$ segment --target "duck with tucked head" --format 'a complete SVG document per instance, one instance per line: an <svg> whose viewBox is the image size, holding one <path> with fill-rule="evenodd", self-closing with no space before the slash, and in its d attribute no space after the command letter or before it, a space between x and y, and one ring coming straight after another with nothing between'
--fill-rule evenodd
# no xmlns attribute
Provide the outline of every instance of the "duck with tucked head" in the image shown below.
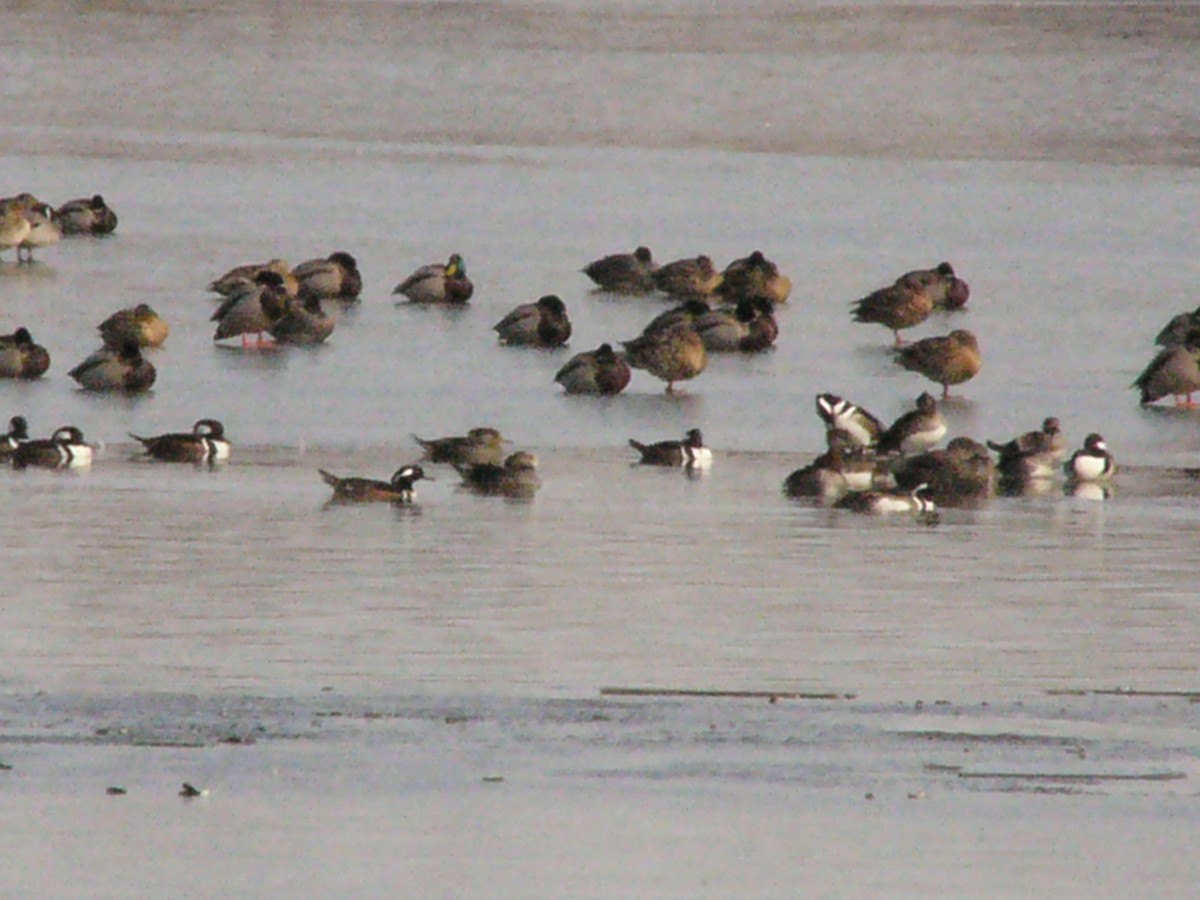
<svg viewBox="0 0 1200 900"><path fill-rule="evenodd" d="M777 338L779 330L774 314L773 302L763 296L741 299L735 308L716 310L699 316L692 325L709 352L758 352L770 348Z"/></svg>
<svg viewBox="0 0 1200 900"><path fill-rule="evenodd" d="M36 343L28 329L20 326L11 335L0 335L0 378L25 379L38 378L48 370L50 363L48 351L42 346Z"/></svg>
<svg viewBox="0 0 1200 900"><path fill-rule="evenodd" d="M654 263L650 249L640 245L633 253L612 254L591 262L582 270L597 286L599 290L617 293L640 295L653 292L655 288L654 273L659 267Z"/></svg>
<svg viewBox="0 0 1200 900"><path fill-rule="evenodd" d="M17 263L22 262L21 245L31 232L31 226L21 207L13 201L0 202L0 251L12 248L17 248Z"/></svg>
<svg viewBox="0 0 1200 900"><path fill-rule="evenodd" d="M1164 349L1158 353L1130 387L1140 390L1140 405L1147 406L1167 396L1172 396L1176 407L1193 407L1192 394L1200 389L1200 333L1184 342Z"/></svg>
<svg viewBox="0 0 1200 900"><path fill-rule="evenodd" d="M869 449L875 447L885 429L881 421L864 408L836 395L824 393L816 396L816 411L826 426L827 431L837 429L845 431L859 446Z"/></svg>
<svg viewBox="0 0 1200 900"><path fill-rule="evenodd" d="M142 444L147 455L161 461L187 463L213 463L227 461L230 455L231 445L225 438L223 424L216 419L202 419L195 422L191 433L172 433L151 437L142 437L131 432L130 436Z"/></svg>
<svg viewBox="0 0 1200 900"><path fill-rule="evenodd" d="M922 484L927 485L931 495L938 504L945 506L974 506L993 494L995 487L995 467L986 447L970 438L961 436L951 440L945 449L937 449L899 459L893 466L893 472L897 485L902 489L911 490Z"/></svg>
<svg viewBox="0 0 1200 900"><path fill-rule="evenodd" d="M1117 473L1117 465L1102 436L1097 433L1092 433L1087 436L1081 449L1075 451L1063 467L1066 475L1071 482L1102 482L1110 480Z"/></svg>
<svg viewBox="0 0 1200 900"><path fill-rule="evenodd" d="M644 334L630 341L623 342L628 364L634 368L643 369L666 383L666 393L673 394L675 382L692 379L704 371L708 363L707 351L702 340L693 328L685 324L676 324L660 331Z"/></svg>
<svg viewBox="0 0 1200 900"><path fill-rule="evenodd" d="M476 493L521 498L530 498L542 486L537 472L538 460L534 454L524 451L517 451L507 457L502 465L483 463L472 465L455 464L456 469L462 477L464 485Z"/></svg>
<svg viewBox="0 0 1200 900"><path fill-rule="evenodd" d="M248 283L252 283L261 271L272 271L280 276L285 292L292 297L298 296L299 283L287 261L281 258L275 258L265 263L252 263L236 266L209 284L207 289L226 297L244 288Z"/></svg>
<svg viewBox="0 0 1200 900"><path fill-rule="evenodd" d="M907 492L875 491L854 492L846 495L835 503L834 507L864 514L881 515L904 513L926 516L935 512L936 506L928 485L921 484Z"/></svg>
<svg viewBox="0 0 1200 900"><path fill-rule="evenodd" d="M104 236L112 233L119 223L116 214L107 204L101 195L97 194L89 198L72 199L58 207L54 215L64 235Z"/></svg>
<svg viewBox="0 0 1200 900"><path fill-rule="evenodd" d="M689 469L706 469L711 467L713 456L711 450L704 445L701 429L690 429L681 440L669 440L646 444L630 438L629 445L640 454L639 464L673 467L683 467Z"/></svg>
<svg viewBox="0 0 1200 900"><path fill-rule="evenodd" d="M9 430L6 435L0 436L0 460L7 460L16 450L22 444L29 440L27 420L22 416L15 416L10 419Z"/></svg>
<svg viewBox="0 0 1200 900"><path fill-rule="evenodd" d="M882 454L899 452L905 454L918 453L930 449L944 437L947 431L947 424L934 397L924 391L917 399L915 409L903 414L880 436L877 448L878 452Z"/></svg>
<svg viewBox="0 0 1200 900"><path fill-rule="evenodd" d="M949 262L942 262L933 268L913 270L905 273L898 278L895 284L929 292L935 309L950 311L960 310L964 308L970 297L969 285L956 275L954 268Z"/></svg>
<svg viewBox="0 0 1200 900"><path fill-rule="evenodd" d="M413 438L423 449L425 454L423 458L425 462L468 466L482 464L500 465L504 457L504 445L508 443L497 429L490 427L474 427L464 436L452 436L434 439L423 439L414 434Z"/></svg>
<svg viewBox="0 0 1200 900"><path fill-rule="evenodd" d="M892 330L895 336L895 346L900 347L904 343L900 331L921 324L930 316L934 307L933 293L926 285L899 281L891 285L879 289L852 303L851 314L855 322L880 324Z"/></svg>
<svg viewBox="0 0 1200 900"><path fill-rule="evenodd" d="M405 465L398 469L388 482L358 477L338 477L322 469L318 470L324 482L333 489L332 500L336 502L389 502L399 504L412 503L415 499L414 482L423 479L430 480L419 465Z"/></svg>
<svg viewBox="0 0 1200 900"><path fill-rule="evenodd" d="M218 341L241 336L243 348L248 346L248 336L257 335L257 346L263 346L263 334L269 331L287 310L290 299L284 288L283 280L277 272L265 270L258 273L252 282L245 283L231 292L222 302L209 320L219 323L212 339Z"/></svg>
<svg viewBox="0 0 1200 900"><path fill-rule="evenodd" d="M531 346L543 348L554 348L565 344L571 334L572 327L564 302L557 295L545 295L535 302L518 306L493 327L502 343L511 346Z"/></svg>
<svg viewBox="0 0 1200 900"><path fill-rule="evenodd" d="M307 294L297 298L288 298L281 315L271 325L267 332L280 344L314 345L322 343L328 339L335 327L333 319L324 312L320 298L313 294Z"/></svg>
<svg viewBox="0 0 1200 900"><path fill-rule="evenodd" d="M749 256L732 261L723 271L719 292L726 301L736 303L744 299L765 298L773 304L786 303L792 287L791 279L781 273L776 264L765 257L761 251L755 250Z"/></svg>
<svg viewBox="0 0 1200 900"><path fill-rule="evenodd" d="M110 347L118 347L127 343L134 343L141 347L157 347L162 345L170 332L166 323L149 304L142 303L134 307L121 310L108 317L98 326L104 345Z"/></svg>
<svg viewBox="0 0 1200 900"><path fill-rule="evenodd" d="M85 442L82 431L74 426L65 426L56 430L50 439L24 441L18 446L12 455L12 463L15 468L21 469L29 466L54 469L87 467L91 465L93 453L92 447Z"/></svg>
<svg viewBox="0 0 1200 900"><path fill-rule="evenodd" d="M427 304L443 303L455 305L467 303L473 294L473 284L467 274L463 258L455 252L445 264L434 263L420 267L394 288L393 295L402 295L412 303Z"/></svg>
<svg viewBox="0 0 1200 900"><path fill-rule="evenodd" d="M309 260L295 267L291 272L297 282L297 296L303 300L313 296L318 300L334 300L350 302L358 300L362 290L362 279L355 258L347 252L337 251L325 258Z"/></svg>
<svg viewBox="0 0 1200 900"><path fill-rule="evenodd" d="M896 351L897 361L904 369L918 372L930 380L942 385L943 389L942 399L949 398L949 386L963 383L971 379L980 371L982 363L978 341L973 333L964 329L952 331L949 335L926 338Z"/></svg>
<svg viewBox="0 0 1200 900"><path fill-rule="evenodd" d="M54 219L54 211L48 204L36 202L24 211L24 215L30 225L30 231L18 246L18 261L21 262L21 250L25 251L24 262L32 264L34 260L33 253L34 249L50 246L58 242L62 236L62 231Z"/></svg>
<svg viewBox="0 0 1200 900"><path fill-rule="evenodd" d="M655 271L653 276L658 289L672 296L683 297L699 296L704 297L712 295L720 286L723 274L714 267L712 259L704 254L696 257L677 260L664 265Z"/></svg>
<svg viewBox="0 0 1200 900"><path fill-rule="evenodd" d="M620 393L628 384L631 379L630 366L614 352L610 344L604 342L595 350L577 354L555 373L555 382L561 384L568 394L614 395Z"/></svg>
<svg viewBox="0 0 1200 900"><path fill-rule="evenodd" d="M92 354L68 373L70 377L77 381L85 390L98 392L121 391L128 393L147 391L156 381L156 369L150 361L145 359L136 343L128 342L117 348L103 347Z"/></svg>
<svg viewBox="0 0 1200 900"><path fill-rule="evenodd" d="M642 331L642 336L667 330L677 325L685 325L692 328L699 318L713 312L713 309L706 300L699 298L689 298L683 302L659 314L647 324Z"/></svg>

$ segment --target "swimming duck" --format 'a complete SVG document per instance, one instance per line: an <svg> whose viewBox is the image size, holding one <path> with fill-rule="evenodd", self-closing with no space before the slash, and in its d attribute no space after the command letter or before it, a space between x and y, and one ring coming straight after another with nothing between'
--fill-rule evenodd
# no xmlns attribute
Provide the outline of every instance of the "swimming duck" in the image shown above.
<svg viewBox="0 0 1200 900"><path fill-rule="evenodd" d="M7 460L19 446L29 440L27 420L22 416L14 416L10 420L8 433L0 437L0 460Z"/></svg>
<svg viewBox="0 0 1200 900"><path fill-rule="evenodd" d="M142 437L131 433L130 436L142 444L147 455L166 462L211 463L229 460L231 445L225 438L223 424L216 419L202 419L195 422L191 433L173 433L150 437Z"/></svg>
<svg viewBox="0 0 1200 900"><path fill-rule="evenodd" d="M879 289L852 303L851 315L856 322L881 324L894 331L896 347L904 343L900 331L921 324L929 317L933 309L933 294L928 285L901 280Z"/></svg>
<svg viewBox="0 0 1200 900"><path fill-rule="evenodd" d="M699 298L689 298L680 304L659 314L646 325L641 334L645 335L666 330L676 325L693 326L696 320L714 311L707 301Z"/></svg>
<svg viewBox="0 0 1200 900"><path fill-rule="evenodd" d="M466 303L473 295L473 284L467 275L464 261L459 254L453 253L446 264L431 264L420 267L394 288L393 295L399 294L407 297L409 301L416 303L437 303L460 304Z"/></svg>
<svg viewBox="0 0 1200 900"><path fill-rule="evenodd" d="M118 223L117 217L101 195L97 194L92 197L71 200L58 207L54 214L64 235L80 235L101 236L113 233Z"/></svg>
<svg viewBox="0 0 1200 900"><path fill-rule="evenodd" d="M104 345L111 347L118 347L126 343L135 343L141 347L159 347L168 336L169 329L166 323L150 305L144 303L131 308L121 310L108 317L98 326Z"/></svg>
<svg viewBox="0 0 1200 900"><path fill-rule="evenodd" d="M779 331L772 301L762 296L754 296L738 301L736 308L711 311L698 317L691 326L699 334L707 352L757 352L770 348L778 336Z"/></svg>
<svg viewBox="0 0 1200 900"><path fill-rule="evenodd" d="M656 287L669 295L682 297L695 296L707 296L713 294L721 284L722 275L715 268L710 257L703 254L694 258L680 259L664 265L657 269L653 275Z"/></svg>
<svg viewBox="0 0 1200 900"><path fill-rule="evenodd" d="M148 390L156 380L156 370L152 363L145 359L136 343L128 342L118 348L104 347L96 351L67 373L87 391L121 391L132 393Z"/></svg>
<svg viewBox="0 0 1200 900"><path fill-rule="evenodd" d="M91 466L93 452L91 446L85 442L81 430L73 426L64 426L55 431L50 439L31 440L20 444L12 455L13 466L19 469L31 466L46 468L78 468Z"/></svg>
<svg viewBox="0 0 1200 900"><path fill-rule="evenodd" d="M322 307L320 298L311 293L297 298L288 298L281 315L269 326L268 333L280 344L291 344L312 345L322 343L329 338L335 327L333 319L326 314Z"/></svg>
<svg viewBox="0 0 1200 900"><path fill-rule="evenodd" d="M25 263L34 263L33 254L34 249L49 246L58 242L63 235L59 226L54 220L54 210L47 204L38 202L24 211L24 216L30 224L30 231L18 246L18 261L21 261L21 251L25 250Z"/></svg>
<svg viewBox="0 0 1200 900"><path fill-rule="evenodd" d="M892 453L897 452L905 454L919 453L929 449L938 443L946 434L947 424L934 397L924 391L917 399L915 409L905 413L895 420L880 437L877 446L878 453Z"/></svg>
<svg viewBox="0 0 1200 900"><path fill-rule="evenodd" d="M413 435L414 440L425 450L424 461L468 466L482 464L500 465L504 457L504 444L507 443L498 430L490 427L478 427L470 429L466 436L454 436L428 440Z"/></svg>
<svg viewBox="0 0 1200 900"><path fill-rule="evenodd" d="M677 324L661 331L653 332L623 343L628 363L633 368L643 369L667 383L666 393L674 393L673 383L697 377L707 366L707 352L699 335L689 325Z"/></svg>
<svg viewBox="0 0 1200 900"><path fill-rule="evenodd" d="M708 469L712 463L712 451L703 444L702 432L698 429L691 429L685 435L683 439L678 441L670 440L647 444L630 439L628 444L640 453L640 464L674 467L684 467L690 469Z"/></svg>
<svg viewBox="0 0 1200 900"><path fill-rule="evenodd" d="M644 294L653 292L655 288L654 272L659 268L653 261L651 252L646 246L640 246L632 253L612 254L589 263L582 271L603 291L630 294Z"/></svg>
<svg viewBox="0 0 1200 900"><path fill-rule="evenodd" d="M218 341L233 337L242 336L242 342L245 347L248 335L254 334L258 336L258 344L262 345L262 337L286 311L289 300L283 286L283 278L273 271L260 271L251 282L245 283L234 289L222 302L209 320L219 322L213 340Z"/></svg>
<svg viewBox="0 0 1200 900"><path fill-rule="evenodd" d="M940 506L969 506L991 495L995 486L995 467L985 446L967 437L956 437L943 449L932 450L899 459L892 467L897 486L909 491L921 484L928 485L931 495Z"/></svg>
<svg viewBox="0 0 1200 900"><path fill-rule="evenodd" d="M541 483L536 471L538 460L534 454L522 450L508 456L502 465L483 463L471 465L455 464L455 468L461 475L466 486L479 493L489 495L499 495L517 498L530 498L540 487Z"/></svg>
<svg viewBox="0 0 1200 900"><path fill-rule="evenodd" d="M958 329L948 335L926 338L896 350L897 361L903 368L920 373L929 379L943 386L943 399L949 397L949 386L966 382L977 374L982 364L978 342L974 334L968 330Z"/></svg>
<svg viewBox="0 0 1200 900"><path fill-rule="evenodd" d="M1176 406L1193 407L1191 394L1200 389L1200 339L1194 339L1190 342L1166 348L1159 352L1131 386L1141 391L1140 404L1146 406L1168 395L1172 395Z"/></svg>
<svg viewBox="0 0 1200 900"><path fill-rule="evenodd" d="M340 478L322 469L318 470L326 484L333 488L333 500L341 502L363 502L382 501L403 504L412 503L415 498L414 483L423 478L429 480L419 465L405 465L398 469L389 482L357 477Z"/></svg>
<svg viewBox="0 0 1200 900"><path fill-rule="evenodd" d="M630 366L614 352L610 344L604 342L596 350L580 353L571 358L555 375L555 382L561 384L568 394L587 394L614 395L620 393L628 384L631 379Z"/></svg>
<svg viewBox="0 0 1200 900"><path fill-rule="evenodd" d="M846 431L857 444L866 448L874 448L885 429L879 419L863 408L836 395L825 393L816 396L816 412L825 423L828 430L839 429Z"/></svg>
<svg viewBox="0 0 1200 900"><path fill-rule="evenodd" d="M873 491L853 492L846 495L835 503L833 507L860 513L879 515L902 513L925 515L933 513L937 508L928 485L922 484L907 492Z"/></svg>
<svg viewBox="0 0 1200 900"><path fill-rule="evenodd" d="M358 301L362 288L362 280L355 257L343 251L336 251L324 259L312 259L298 265L291 271L298 283L297 296L303 300L312 297L322 300Z"/></svg>
<svg viewBox="0 0 1200 900"><path fill-rule="evenodd" d="M1116 473L1117 466L1102 436L1097 433L1091 433L1086 438L1082 449L1075 451L1064 466L1064 471L1070 481L1077 482L1093 482L1110 480Z"/></svg>
<svg viewBox="0 0 1200 900"><path fill-rule="evenodd" d="M719 292L726 301L736 303L741 300L759 297L769 300L774 304L785 303L789 297L792 286L790 278L780 273L776 264L765 257L760 250L755 250L749 256L732 261L723 271Z"/></svg>
<svg viewBox="0 0 1200 900"><path fill-rule="evenodd" d="M49 368L50 358L47 350L35 342L27 328L19 327L11 335L0 335L0 378L29 379L40 377Z"/></svg>
<svg viewBox="0 0 1200 900"><path fill-rule="evenodd" d="M828 449L809 465L791 473L785 481L784 490L790 497L814 496L830 502L838 499L847 492L869 490L893 485L890 475L882 463L874 459L846 430L831 427L826 434Z"/></svg>
<svg viewBox="0 0 1200 900"><path fill-rule="evenodd" d="M17 261L22 262L20 245L26 240L32 229L30 223L19 206L9 203L0 206L0 251L12 248L17 248Z"/></svg>
<svg viewBox="0 0 1200 900"><path fill-rule="evenodd" d="M897 279L896 284L904 284L913 288L927 290L930 294L934 308L951 311L962 309L969 300L970 292L969 285L957 276L953 267L949 262L943 262L933 268L914 270L905 273Z"/></svg>
<svg viewBox="0 0 1200 900"><path fill-rule="evenodd" d="M285 293L292 297L298 296L299 282L285 259L275 258L265 263L253 263L236 266L209 284L207 289L223 296L227 296L245 287L246 283L252 283L257 275L263 271L271 271L279 274Z"/></svg>
<svg viewBox="0 0 1200 900"><path fill-rule="evenodd" d="M1066 457L1067 446L1058 417L1046 417L1043 422L1041 429L1024 433L1007 442L987 441L987 446L999 454L1001 463L1006 459L1029 459L1031 463L1024 468L1038 467L1047 470L1046 474Z"/></svg>
<svg viewBox="0 0 1200 900"><path fill-rule="evenodd" d="M498 333L501 342L511 346L534 346L544 348L552 348L560 346L568 340L571 334L571 325L564 302L557 295L545 295L535 302L518 306L492 328Z"/></svg>

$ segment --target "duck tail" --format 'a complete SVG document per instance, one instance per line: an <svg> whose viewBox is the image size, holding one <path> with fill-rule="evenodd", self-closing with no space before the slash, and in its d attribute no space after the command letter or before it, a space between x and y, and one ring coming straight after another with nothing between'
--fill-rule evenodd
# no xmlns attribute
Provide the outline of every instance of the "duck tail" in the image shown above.
<svg viewBox="0 0 1200 900"><path fill-rule="evenodd" d="M648 446L634 439L629 439L628 444L634 449L638 451L641 455L645 456Z"/></svg>
<svg viewBox="0 0 1200 900"><path fill-rule="evenodd" d="M336 487L339 482L339 478L326 470L318 469L319 473L326 484L332 487Z"/></svg>
<svg viewBox="0 0 1200 900"><path fill-rule="evenodd" d="M139 442L145 446L149 446L152 441L152 439L140 436L133 433L127 433L130 437Z"/></svg>

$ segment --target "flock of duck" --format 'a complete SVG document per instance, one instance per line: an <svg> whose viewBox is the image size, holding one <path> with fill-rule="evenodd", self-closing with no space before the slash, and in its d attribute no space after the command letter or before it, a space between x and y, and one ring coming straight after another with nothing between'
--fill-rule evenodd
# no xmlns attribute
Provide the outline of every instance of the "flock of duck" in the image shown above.
<svg viewBox="0 0 1200 900"><path fill-rule="evenodd" d="M1117 468L1100 434L1093 434L1070 456L1057 418L1009 441L983 444L961 435L937 450L948 429L934 395L922 393L913 408L887 427L863 407L830 393L816 397L816 411L826 425L827 452L785 478L784 493L862 512L929 512L939 505L968 505L993 494L1043 490L1061 470L1069 490L1105 491ZM568 394L618 395L638 368L665 382L667 393L706 370L709 353L763 351L780 335L774 307L788 301L792 281L758 250L720 270L704 255L659 265L645 246L599 258L582 269L599 291L628 295L664 294L677 302L615 350L611 342L574 355L554 376ZM221 300L213 316L215 342L239 338L243 347L323 343L336 327L322 304L357 301L364 285L353 255L339 251L292 267L281 259L238 266L207 285ZM882 325L894 333L895 362L941 386L942 399L980 372L982 361L978 338L966 328L906 344L901 332L925 322L935 310L964 311L971 292L949 262L909 272L850 305L854 321ZM103 344L68 373L87 391L145 391L155 382L156 369L141 351L163 344L170 329L149 305L114 312L97 327ZM499 431L480 426L465 435L419 441L424 464L452 464L468 486L485 493L527 497L538 489L537 458L525 450L505 455ZM107 235L118 221L99 194L53 207L27 193L0 199L0 251L16 247L18 263L32 262L34 251L70 235ZM1134 383L1145 405L1167 396L1186 404L1200 387L1200 311L1177 315L1157 337L1161 350ZM16 466L73 467L90 465L92 454L78 427L64 426L42 441L29 438L27 420L17 415L0 443L0 456ZM550 348L563 346L573 333L565 303L555 294L513 308L493 328L505 345ZM475 292L462 257L453 253L446 262L420 266L391 292L413 304L467 304ZM230 448L220 421L205 417L188 432L136 438L148 456L162 461L212 464L229 458ZM401 466L388 482L319 472L338 501L412 502L415 482L428 477L420 464ZM630 442L643 464L677 466L700 473L713 463L698 428L676 441ZM37 378L50 368L50 356L24 326L0 338L0 378Z"/></svg>

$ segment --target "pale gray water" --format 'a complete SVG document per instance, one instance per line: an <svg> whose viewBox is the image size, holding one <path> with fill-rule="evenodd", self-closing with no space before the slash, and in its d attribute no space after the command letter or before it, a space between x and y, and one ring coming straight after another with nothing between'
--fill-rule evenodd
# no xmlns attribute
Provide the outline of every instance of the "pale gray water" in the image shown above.
<svg viewBox="0 0 1200 900"><path fill-rule="evenodd" d="M1048 698L1049 689L1195 691L1200 619L1195 600L1200 413L1139 409L1129 384L1153 354L1152 337L1169 316L1196 306L1195 7L805 6L723 16L689 3L592 13L576 4L335 4L176 8L152 16L121 6L0 7L0 46L11 83L0 125L0 195L27 190L54 202L101 191L122 218L114 238L59 243L28 268L0 261L0 333L27 324L55 359L45 380L0 386L0 418L23 412L39 435L71 421L105 447L86 474L0 472L6 602L0 610L5 779L23 799L3 813L15 828L60 805L23 846L29 864L11 875L14 893L118 897L132 861L120 847L160 829L229 853L228 879L194 891L248 894L256 873L314 896L355 888L381 896L397 868L372 864L381 832L415 839L431 859L415 895L530 895L515 858L546 877L544 896L793 894L806 858L794 848L833 827L872 861L849 882L831 865L813 883L829 893L1031 894L1072 885L1072 867L1121 842L1125 815L1154 837L1162 895L1195 880L1175 852L1177 814L1194 831L1194 812L1157 801L1194 795L1194 703ZM932 318L915 337L967 326L980 334L985 368L947 409L954 433L1005 439L1057 414L1073 443L1099 429L1126 469L1104 503L1049 494L946 513L936 527L857 519L782 498L781 480L822 444L812 396L834 390L892 419L928 384L890 364L884 328L850 324L846 304L905 270L949 258L973 288L968 312ZM592 258L644 242L663 260L706 252L720 265L760 247L796 282L775 351L718 360L676 400L641 372L624 395L604 401L563 397L550 378L571 353L635 335L663 301L598 298L578 270ZM894 742L891 703L941 699L973 712L964 731L1069 734L1092 755L1002 753L995 763L1070 772L1183 773L1181 781L1100 783L1105 815L1055 808L1041 832L1000 825L961 876L890 848L898 821L914 854L939 814L969 833L997 810L968 783L924 774ZM337 249L358 257L367 287L325 348L263 354L213 348L205 283L236 263L282 255L293 263ZM544 488L531 504L472 497L441 467L413 509L328 507L316 467L383 478L417 454L409 433L441 436L487 422L542 458ZM94 326L112 310L149 301L172 325L153 395L131 401L81 395L64 373L95 346ZM736 701L596 700L604 685L852 694L855 700L814 707L815 734ZM222 418L235 445L234 463L215 472L131 462L127 434L182 430L202 415ZM490 327L513 306L552 291L565 298L576 329L568 352L528 353L497 347ZM463 253L477 293L462 313L394 306L389 291L415 266ZM261 858L176 822L175 783L190 777L215 787L208 807L264 823L240 833L274 848ZM698 425L718 455L706 478L632 468L626 438L672 438ZM315 739L325 691L345 717L439 721L464 705L486 725L447 758L439 729L333 728L332 744ZM557 724L557 702L584 715L647 717L647 733L601 728L581 760ZM495 773L549 844L504 838L513 809L473 791ZM94 850L106 781L128 782L134 814ZM158 896L206 854L157 853L137 893ZM173 743L197 721L199 752L129 749L101 729L124 728ZM89 875L90 893L38 866L55 833ZM1118 854L1088 893L1126 896L1147 873ZM298 810L329 803L331 828L360 843L331 849L297 822ZM562 809L589 827L647 836L650 848L566 837ZM460 867L464 849L441 808L479 817L479 859ZM716 707L731 740L718 761L706 757L703 725ZM219 745L227 704L237 733L267 721L253 748ZM763 843L754 877L727 846L745 832ZM579 858L591 851L596 866L583 886L550 857ZM355 880L296 863L336 857L362 867ZM1004 855L1036 852L1032 870L1008 884ZM715 810L725 825L685 828L691 808ZM862 814L862 795L876 784L889 812ZM923 791L946 799L914 814L903 798ZM62 793L78 790L97 799L63 812ZM596 786L596 771L617 773L618 796ZM724 846L701 871L686 863ZM302 773L280 784L271 766ZM391 772L397 754L417 775Z"/></svg>

